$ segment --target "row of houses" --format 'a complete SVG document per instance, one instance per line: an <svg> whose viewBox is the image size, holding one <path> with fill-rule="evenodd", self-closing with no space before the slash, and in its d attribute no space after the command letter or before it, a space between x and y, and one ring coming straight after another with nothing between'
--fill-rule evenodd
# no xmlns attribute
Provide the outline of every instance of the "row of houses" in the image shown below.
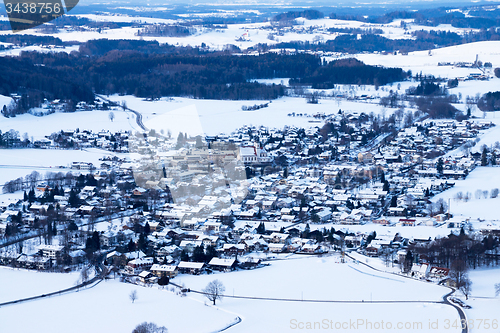
<svg viewBox="0 0 500 333"><path fill-rule="evenodd" d="M208 263L202 262L191 262L181 261L177 264L168 265L164 264L153 264L153 258L146 257L129 261L123 271L126 275L136 275L145 280L154 276L158 278L165 276L169 278L173 278L179 274L188 274L197 275L209 271L215 271L227 272L235 270L237 267L248 268L254 268L261 264L260 259L248 258L238 260L234 258L212 258Z"/></svg>

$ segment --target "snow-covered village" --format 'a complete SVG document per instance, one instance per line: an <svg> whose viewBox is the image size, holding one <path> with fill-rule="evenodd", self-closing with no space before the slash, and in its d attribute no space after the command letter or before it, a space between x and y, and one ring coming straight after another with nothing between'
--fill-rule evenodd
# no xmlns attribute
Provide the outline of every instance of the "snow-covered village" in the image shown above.
<svg viewBox="0 0 500 333"><path fill-rule="evenodd" d="M498 215L500 180L500 99L499 6L488 3L438 3L346 5L319 4L314 8L305 5L225 4L173 5L169 8L137 2L123 7L107 4L80 4L66 14L36 27L17 28L7 5L0 21L0 332L130 332L134 333L197 332L377 331L418 332L497 332L500 309L500 219Z"/></svg>

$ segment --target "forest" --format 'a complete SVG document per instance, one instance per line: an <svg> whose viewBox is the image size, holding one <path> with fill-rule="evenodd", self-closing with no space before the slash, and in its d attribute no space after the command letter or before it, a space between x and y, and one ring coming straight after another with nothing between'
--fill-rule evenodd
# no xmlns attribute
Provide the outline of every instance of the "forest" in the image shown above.
<svg viewBox="0 0 500 333"><path fill-rule="evenodd" d="M179 25L157 24L153 24L151 25L147 25L136 33L137 36L141 36L164 37L184 37L192 34L196 32L196 29L185 26Z"/></svg>
<svg viewBox="0 0 500 333"><path fill-rule="evenodd" d="M276 15L273 19L273 21L287 21L295 19L301 17L311 20L316 19L320 19L324 17L324 15L322 12L315 10L305 10L303 11L292 11Z"/></svg>
<svg viewBox="0 0 500 333"><path fill-rule="evenodd" d="M495 91L497 92L489 92L483 95L479 100L477 104L478 108L483 111L496 111L500 110L500 91Z"/></svg>
<svg viewBox="0 0 500 333"><path fill-rule="evenodd" d="M436 265L449 268L455 260L464 260L468 267L475 269L484 266L497 266L500 262L498 254L499 249L499 242L498 238L491 235L485 236L482 238L474 238L467 235L462 228L459 235L450 234L446 237L438 238L432 242L424 246L420 245L410 246L409 250L419 256L421 260L424 260L432 265Z"/></svg>
<svg viewBox="0 0 500 333"><path fill-rule="evenodd" d="M376 29L371 31L366 31L359 37L354 33L337 36L334 40L329 40L323 43L311 43L307 41L296 41L284 42L276 44L275 48L291 48L299 50L305 50L331 52L342 52L352 54L366 52L394 52L398 51L402 53L423 50L430 50L439 47L443 47L481 41L499 40L500 36L495 29L482 30L478 32L473 32L467 33L461 36L454 32L440 31L430 31L422 30L411 33L415 39L391 39L378 35Z"/></svg>
<svg viewBox="0 0 500 333"><path fill-rule="evenodd" d="M401 68L386 68L366 65L362 62L356 59L343 59L330 62L323 66L318 68L310 75L295 79L290 79L290 84L303 84L310 85L316 89L329 89L333 88L335 84L365 84L378 86L397 81L401 81L406 78L406 74Z"/></svg>
<svg viewBox="0 0 500 333"><path fill-rule="evenodd" d="M22 35L18 34L5 34L0 36L0 42L5 43L11 43L15 45L20 45L25 46L41 44L44 45L53 45L57 46L72 45L78 44L78 42L64 42L59 38L51 36Z"/></svg>
<svg viewBox="0 0 500 333"><path fill-rule="evenodd" d="M258 56L237 56L224 52L205 53L196 48L178 48L166 46L159 46L156 42L138 41L118 41L91 41L80 47L80 52L64 53L50 53L24 52L18 57L0 57L0 94L4 95L17 94L23 97L23 107L18 109L13 113L22 113L31 107L35 107L43 98L70 101L74 104L80 101L91 102L94 98L94 94L128 94L146 98L154 98L166 96L180 96L204 99L241 100L252 99L269 100L278 98L287 94L283 85L268 85L255 82L256 79L266 79L280 77L291 77L294 84L312 85L316 87L330 87L337 83L370 84L384 84L405 79L406 73L400 69L368 66L354 59L323 63L319 57L306 54L262 54ZM171 53L154 53L158 48L163 48ZM119 46L124 50L111 50Z"/></svg>

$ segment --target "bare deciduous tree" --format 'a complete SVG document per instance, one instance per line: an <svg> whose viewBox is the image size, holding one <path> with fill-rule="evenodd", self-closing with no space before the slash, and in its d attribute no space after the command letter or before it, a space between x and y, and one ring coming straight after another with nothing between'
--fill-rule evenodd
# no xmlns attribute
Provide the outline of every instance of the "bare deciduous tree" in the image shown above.
<svg viewBox="0 0 500 333"><path fill-rule="evenodd" d="M459 289L465 296L467 301L471 293L471 289L472 281L468 278L467 277L463 279L462 283L459 287Z"/></svg>
<svg viewBox="0 0 500 333"><path fill-rule="evenodd" d="M460 201L462 200L464 196L463 194L464 193L460 191L456 193L455 196L455 200Z"/></svg>
<svg viewBox="0 0 500 333"><path fill-rule="evenodd" d="M154 323L153 323L144 322L140 324L131 332L134 333L167 333L168 329L163 326L159 327Z"/></svg>
<svg viewBox="0 0 500 333"><path fill-rule="evenodd" d="M460 259L452 261L450 268L450 278L454 280L458 289L465 295L467 300L471 291L471 287L472 283L468 277L468 268L466 262Z"/></svg>
<svg viewBox="0 0 500 333"><path fill-rule="evenodd" d="M137 292L138 291L134 290L129 294L129 297L133 304L138 298L137 293Z"/></svg>
<svg viewBox="0 0 500 333"><path fill-rule="evenodd" d="M108 116L112 123L114 121L115 117L114 113L113 112L109 112Z"/></svg>
<svg viewBox="0 0 500 333"><path fill-rule="evenodd" d="M84 283L88 281L90 276L89 268L88 266L84 266L80 273L80 278L82 283Z"/></svg>
<svg viewBox="0 0 500 333"><path fill-rule="evenodd" d="M213 302L213 306L214 305L216 304L216 300L222 300L224 291L225 291L225 287L224 286L220 280L217 279L212 281L203 289L203 291L208 299Z"/></svg>

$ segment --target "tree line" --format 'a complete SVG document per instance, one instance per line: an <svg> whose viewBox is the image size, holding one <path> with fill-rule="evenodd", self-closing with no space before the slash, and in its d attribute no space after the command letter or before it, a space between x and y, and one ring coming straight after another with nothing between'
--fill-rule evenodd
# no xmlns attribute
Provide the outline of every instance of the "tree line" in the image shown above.
<svg viewBox="0 0 500 333"><path fill-rule="evenodd" d="M196 32L196 29L185 26L180 25L158 24L154 24L152 25L148 25L141 29L135 34L138 36L143 36L164 37L185 37L190 35Z"/></svg>
<svg viewBox="0 0 500 333"><path fill-rule="evenodd" d="M466 234L462 227L460 234L456 235L451 233L447 237L439 238L425 245L413 245L408 248L413 252L418 255L420 259L432 265L448 268L450 268L453 263L458 260L464 261L467 266L474 269L484 266L498 266L500 262L499 243L499 239L490 234L482 237L470 235Z"/></svg>
<svg viewBox="0 0 500 333"><path fill-rule="evenodd" d="M18 57L0 57L0 95L21 94L22 105L18 104L16 113L22 113L44 100L60 99L73 105L80 101L90 102L94 101L94 93L103 94L127 94L145 98L156 98L166 96L180 96L205 99L240 100L258 99L265 100L276 99L286 94L285 87L281 85L267 85L253 81L257 79L267 79L279 77L291 77L294 84L312 84L316 87L329 87L336 83L381 84L402 80L406 73L400 69L368 66L354 59L336 61L328 63L322 62L320 57L307 54L280 54L268 53L257 56L236 56L224 52L206 53L194 48L176 49L170 53L154 53L148 51L160 47L156 42L138 41L106 41L90 41L80 47L80 52L64 53L54 53L24 52ZM112 50L116 46L123 50ZM144 48L146 52L137 51Z"/></svg>
<svg viewBox="0 0 500 333"><path fill-rule="evenodd" d="M384 85L391 82L401 81L406 78L406 73L400 68L388 68L366 65L362 62L356 59L343 59L330 62L323 66L318 68L312 74L302 78L292 79L288 82L291 84L311 84L313 88L320 89L330 89L334 87L334 84L357 84Z"/></svg>
<svg viewBox="0 0 500 333"><path fill-rule="evenodd" d="M324 17L323 13L317 10L306 10L302 11L290 11L285 13L281 13L273 17L272 21L288 21L293 20L300 17L305 18L311 20L316 19L320 19Z"/></svg>
<svg viewBox="0 0 500 333"><path fill-rule="evenodd" d="M332 19L347 20L354 20L362 22L380 24L387 24L399 19L413 19L415 24L435 27L441 24L449 24L454 27L459 28L486 29L499 26L500 24L499 14L500 10L496 8L492 10L476 6L472 8L467 8L468 15L457 11L453 12L449 12L449 8L442 7L440 8L424 9L416 11L395 11L387 13L383 15L376 16L370 15L366 16L362 15L354 15L350 14L342 15L336 13L332 13L328 16Z"/></svg>
<svg viewBox="0 0 500 333"><path fill-rule="evenodd" d="M352 54L364 52L393 52L398 51L405 53L414 51L427 50L433 49L437 47L444 47L480 41L499 40L500 36L494 28L486 30L482 30L478 32L471 32L467 33L462 36L454 32L440 31L427 31L423 30L412 32L415 39L390 39L369 31L362 34L359 39L357 33L350 33L338 36L333 40L328 40L322 43L314 43L307 41L297 41L283 42L276 44L276 48L291 48L299 50L305 50L331 52L340 52Z"/></svg>

